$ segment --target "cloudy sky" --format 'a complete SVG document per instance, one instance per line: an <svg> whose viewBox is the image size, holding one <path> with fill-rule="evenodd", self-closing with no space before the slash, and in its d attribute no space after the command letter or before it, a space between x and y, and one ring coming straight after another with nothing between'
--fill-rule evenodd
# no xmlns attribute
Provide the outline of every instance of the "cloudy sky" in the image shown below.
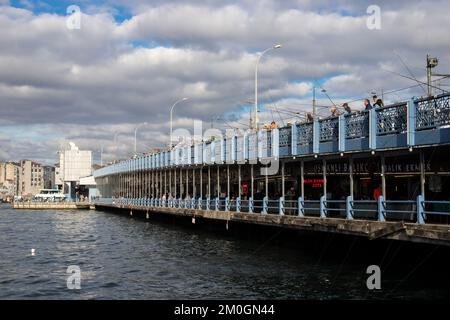
<svg viewBox="0 0 450 320"><path fill-rule="evenodd" d="M389 1L385 0L355 1L294 0L232 1L195 0L163 1L124 0L68 1L0 0L0 161L28 158L51 164L57 160L56 152L72 141L82 148L95 151L95 158L99 160L99 151L103 146L105 162L133 154L134 128L141 123L148 122L138 130L138 152L167 144L169 135L169 108L176 100L187 96L189 100L178 105L174 113L174 127L192 127L194 120L202 120L206 128L212 126L223 129L248 126L250 105L254 98L254 72L256 58L260 52L276 43L282 44L283 48L267 52L259 66L259 97L262 121L275 120L281 124L300 119L293 113L311 109L312 86L324 88L335 103L351 101L352 108L362 108L361 99L370 96L371 92L383 93L386 103L424 94L424 89L415 82L388 72L388 70L425 81L425 58L427 53L440 58L437 72L450 73L450 1ZM366 11L371 3L380 7L381 29L371 29L366 26L371 14ZM68 28L67 7L77 5L81 10L80 29ZM317 89L318 105L331 106L329 99ZM328 107L318 108L321 115L326 116L329 112Z"/></svg>

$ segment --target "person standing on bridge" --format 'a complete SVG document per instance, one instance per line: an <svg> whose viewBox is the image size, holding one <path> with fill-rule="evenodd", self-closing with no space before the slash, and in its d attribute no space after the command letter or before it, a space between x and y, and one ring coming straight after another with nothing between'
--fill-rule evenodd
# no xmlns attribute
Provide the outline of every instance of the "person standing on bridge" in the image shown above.
<svg viewBox="0 0 450 320"><path fill-rule="evenodd" d="M378 201L379 198L382 194L382 190L380 185L379 185L374 189L373 194L373 196L375 201Z"/></svg>

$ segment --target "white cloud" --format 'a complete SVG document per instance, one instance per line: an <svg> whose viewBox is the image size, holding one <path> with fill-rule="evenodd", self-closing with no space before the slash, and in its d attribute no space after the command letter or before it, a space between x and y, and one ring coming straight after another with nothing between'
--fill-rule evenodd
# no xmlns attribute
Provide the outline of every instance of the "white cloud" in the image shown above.
<svg viewBox="0 0 450 320"><path fill-rule="evenodd" d="M27 139L12 135L11 141L0 140L2 152L13 158L30 157L44 158L53 155L61 138L71 139L87 148L99 149L102 144L106 145L106 157L124 156L131 151L134 124L146 121L151 124L141 131L142 147L165 144L168 131L168 108L180 97L188 96L191 100L176 110L175 125L187 127L195 119L210 121L212 116L241 111L230 124L241 127L249 122L248 108L243 112L240 106L247 100L253 100L255 59L258 52L280 41L284 48L266 54L259 65L259 98L262 103L277 107L278 111L261 112L261 119L268 120L281 117L299 118L288 113L281 116L280 109L310 110L312 85L321 82L336 103L366 97L373 89L378 92L411 86L415 83L382 70L387 69L407 74L394 51L399 52L418 78L423 79L425 54L430 53L441 58L438 69L444 73L450 69L449 45L446 34L450 21L448 1L439 1L432 7L421 1L396 2L378 1L382 11L382 30L371 31L366 28L366 9L369 2L338 1L331 4L326 1L201 1L166 1L115 0L98 7L90 5L82 17L82 30L66 29L66 17L53 14L34 14L29 10L8 7L8 1L0 0L0 82L1 134L5 127L18 131L27 123L35 137ZM111 14L118 13L114 6L118 3L129 7L134 17L122 23L115 22ZM386 96L387 101L421 94L420 86ZM112 140L116 130L123 130L120 147L114 147ZM40 140L38 127L55 134L46 141ZM318 91L318 101L326 106L330 102ZM328 109L323 107L320 112L326 115ZM228 126L222 120L215 125Z"/></svg>

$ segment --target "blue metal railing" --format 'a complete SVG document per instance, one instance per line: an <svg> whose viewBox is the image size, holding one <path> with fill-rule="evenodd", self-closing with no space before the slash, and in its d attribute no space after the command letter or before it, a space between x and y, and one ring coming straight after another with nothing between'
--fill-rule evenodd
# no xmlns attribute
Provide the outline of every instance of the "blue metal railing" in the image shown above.
<svg viewBox="0 0 450 320"><path fill-rule="evenodd" d="M320 127L320 132L319 136L320 142L326 142L330 141L337 140L339 135L339 118L337 117L329 117L331 118L324 119L319 121Z"/></svg>
<svg viewBox="0 0 450 320"><path fill-rule="evenodd" d="M415 106L416 110L416 130L420 130L433 129L439 126L443 126L450 125L450 100L448 95L442 95L434 98L434 97L418 100Z"/></svg>
<svg viewBox="0 0 450 320"><path fill-rule="evenodd" d="M439 216L447 218L446 224L450 223L450 201L428 201L419 195L416 200L385 200L381 195L377 201L369 200L353 200L350 196L345 200L327 200L322 196L320 200L305 200L301 198L288 200L283 198L275 199L265 198L255 201L251 198L244 200L237 198L232 199L224 198L198 198L174 199L152 198L100 198L95 201L99 204L112 204L118 206L143 207L190 209L218 211L241 212L287 215L303 217L315 217L353 220L404 221L415 222L419 224L424 224L432 217ZM443 223L436 220L432 218L432 223Z"/></svg>
<svg viewBox="0 0 450 320"><path fill-rule="evenodd" d="M398 134L407 131L407 103L400 103L376 109L377 117L377 135Z"/></svg>
<svg viewBox="0 0 450 320"><path fill-rule="evenodd" d="M369 111L361 111L363 112L353 113L349 115L345 115L345 133L346 131L345 137L346 139L363 138L367 138L369 135Z"/></svg>
<svg viewBox="0 0 450 320"><path fill-rule="evenodd" d="M435 134L426 139L421 133L427 130L446 129L450 128L450 94L422 99L413 99L408 102L403 102L367 111L358 112L339 117L332 117L316 121L297 124L279 129L277 139L273 139L271 132L263 133L250 132L245 135L198 144L194 146L184 147L131 159L102 168L93 172L96 178L124 173L165 168L175 166L186 166L191 165L196 153L203 164L221 163L226 160L231 161L237 160L242 161L257 160L262 157L273 156L275 150L280 149L280 156L287 156L300 154L304 155L323 152L339 152L346 151L347 144L351 144L350 149L367 150L386 147L386 136L398 135L407 133L407 145L404 139L395 140L388 147L403 147L415 145L416 141L420 144L434 144L450 142L450 136L446 131L441 134ZM339 141L339 149L327 147L323 148L318 145L332 141ZM351 140L358 138L369 138L369 144L354 144Z"/></svg>

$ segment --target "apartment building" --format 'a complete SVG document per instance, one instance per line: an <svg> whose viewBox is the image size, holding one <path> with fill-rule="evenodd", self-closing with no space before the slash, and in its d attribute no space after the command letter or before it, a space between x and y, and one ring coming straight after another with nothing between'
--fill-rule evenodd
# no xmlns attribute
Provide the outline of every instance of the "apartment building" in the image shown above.
<svg viewBox="0 0 450 320"><path fill-rule="evenodd" d="M19 185L19 194L23 196L31 195L39 193L40 190L44 188L44 170L42 165L36 162L29 160L20 160Z"/></svg>
<svg viewBox="0 0 450 320"><path fill-rule="evenodd" d="M13 196L18 194L19 188L19 176L20 168L19 164L12 162L8 162L4 163L0 163L0 187L3 197L8 196Z"/></svg>

